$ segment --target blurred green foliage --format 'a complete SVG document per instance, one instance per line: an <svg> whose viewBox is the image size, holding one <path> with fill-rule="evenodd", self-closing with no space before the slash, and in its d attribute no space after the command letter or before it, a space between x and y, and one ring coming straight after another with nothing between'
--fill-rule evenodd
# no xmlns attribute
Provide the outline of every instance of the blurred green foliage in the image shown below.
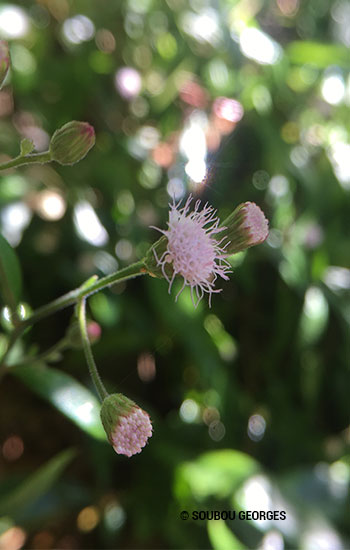
<svg viewBox="0 0 350 550"><path fill-rule="evenodd" d="M189 294L183 293L176 304L164 281L143 277L90 298L90 316L102 326L102 336L93 351L108 389L126 394L151 414L155 433L142 453L130 459L116 455L101 435L97 407L81 349L50 355L47 361L14 368L1 380L0 476L0 540L4 548L214 548L218 550L248 548L340 549L349 547L350 414L350 295L350 113L349 2L325 0L25 0L0 4L0 37L10 42L12 68L0 96L0 161L19 155L21 139L32 139L38 151L45 150L54 130L72 119L90 122L96 129L96 147L76 166L31 166L0 175L0 251L19 293L20 271L3 237L13 246L21 265L23 288L17 314L22 316L75 287L95 273L101 276L140 258L157 236L149 225L165 226L169 196L191 192L214 205L223 219L242 201L255 201L271 220L269 242L232 258L234 273L210 308L203 300L194 310ZM28 330L10 356L13 364L26 353L35 358L65 336L73 311L65 310ZM181 510L269 510L286 510L287 521L182 521ZM0 355L6 351L11 325L6 308L1 313ZM208 172L202 184L199 176L205 160Z"/></svg>

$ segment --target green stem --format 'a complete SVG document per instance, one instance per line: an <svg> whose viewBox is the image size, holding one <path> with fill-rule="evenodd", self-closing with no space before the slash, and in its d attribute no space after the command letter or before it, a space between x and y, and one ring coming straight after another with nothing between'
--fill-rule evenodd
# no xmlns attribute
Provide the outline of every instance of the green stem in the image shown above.
<svg viewBox="0 0 350 550"><path fill-rule="evenodd" d="M79 324L85 357L89 368L90 375L93 381L101 402L109 395L105 388L99 375L95 361L92 352L88 336L86 322L86 301L84 297L79 299L77 307L77 311Z"/></svg>
<svg viewBox="0 0 350 550"><path fill-rule="evenodd" d="M22 322L21 326L25 328L32 325L42 319L64 308L77 303L79 299L87 297L97 292L114 284L146 273L143 261L139 261L114 273L93 282L88 287L84 284L76 289L39 308L35 310L31 316Z"/></svg>
<svg viewBox="0 0 350 550"><path fill-rule="evenodd" d="M147 273L143 261L139 261L115 273L109 275L97 281L93 279L88 287L86 282L80 287L35 310L30 317L20 322L11 334L11 336L7 351L2 358L1 362L4 366L5 360L18 338L22 335L26 328L64 308L68 307L77 303L80 299L85 298L96 292L108 287L114 284Z"/></svg>
<svg viewBox="0 0 350 550"><path fill-rule="evenodd" d="M0 164L0 171L5 170L16 167L30 164L37 163L43 164L51 161L51 155L50 151L46 151L46 152L30 154L21 156L21 155L16 157L10 161Z"/></svg>
<svg viewBox="0 0 350 550"><path fill-rule="evenodd" d="M50 357L51 356L56 353L64 351L69 345L65 337L60 340L49 349L39 354L40 355L26 357L21 361L15 364L16 365L11 365L11 369L13 367L24 366L35 362L44 361L44 360L49 361Z"/></svg>

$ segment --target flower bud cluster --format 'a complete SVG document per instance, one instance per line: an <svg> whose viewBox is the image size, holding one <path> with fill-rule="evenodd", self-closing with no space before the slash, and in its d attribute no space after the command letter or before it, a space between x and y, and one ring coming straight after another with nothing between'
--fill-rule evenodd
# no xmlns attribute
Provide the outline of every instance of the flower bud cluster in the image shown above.
<svg viewBox="0 0 350 550"><path fill-rule="evenodd" d="M131 400L119 393L110 395L104 399L100 412L101 420L109 440L117 454L123 454L129 457L133 455L141 452L147 441L152 435L152 426L149 415Z"/></svg>

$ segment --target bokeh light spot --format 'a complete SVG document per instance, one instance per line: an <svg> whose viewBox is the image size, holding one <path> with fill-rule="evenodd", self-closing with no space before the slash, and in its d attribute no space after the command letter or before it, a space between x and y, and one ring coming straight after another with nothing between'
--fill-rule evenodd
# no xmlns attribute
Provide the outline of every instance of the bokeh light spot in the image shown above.
<svg viewBox="0 0 350 550"><path fill-rule="evenodd" d="M198 419L200 410L199 405L192 399L185 399L181 405L179 412L181 418L184 422L188 423L192 423L196 421Z"/></svg>
<svg viewBox="0 0 350 550"><path fill-rule="evenodd" d="M137 96L140 92L142 87L142 82L140 74L137 70L131 67L123 67L116 72L115 79L115 85L117 90L121 96L127 100L130 100Z"/></svg>
<svg viewBox="0 0 350 550"><path fill-rule="evenodd" d="M222 440L224 438L226 431L224 424L219 420L215 420L210 423L208 431L209 433L210 438L214 441L218 442Z"/></svg>
<svg viewBox="0 0 350 550"><path fill-rule="evenodd" d="M100 519L100 514L98 510L95 506L88 506L81 510L78 515L77 520L77 525L79 530L83 532L89 532L93 530L98 524Z"/></svg>
<svg viewBox="0 0 350 550"><path fill-rule="evenodd" d="M114 37L112 33L108 30L102 28L102 29L97 30L95 39L97 47L103 52L106 53L111 53L115 50L116 46L116 42Z"/></svg>
<svg viewBox="0 0 350 550"><path fill-rule="evenodd" d="M115 251L118 258L125 261L130 260L133 254L133 248L132 244L129 240L125 239L120 239L117 244L115 248Z"/></svg>
<svg viewBox="0 0 350 550"><path fill-rule="evenodd" d="M321 89L322 95L325 101L332 105L338 105L343 99L345 95L345 84L341 74L334 73L336 74L328 74L323 81Z"/></svg>
<svg viewBox="0 0 350 550"><path fill-rule="evenodd" d="M255 414L250 417L248 423L248 428L247 430L249 438L253 441L259 442L264 436L266 427L266 422L264 418L260 415L259 414Z"/></svg>
<svg viewBox="0 0 350 550"><path fill-rule="evenodd" d="M12 462L18 460L22 455L24 451L24 445L23 441L21 437L17 435L12 435L6 439L2 446L2 453L6 461Z"/></svg>
<svg viewBox="0 0 350 550"><path fill-rule="evenodd" d="M0 550L20 550L25 543L27 537L26 533L22 528L15 526L7 530L0 535Z"/></svg>
<svg viewBox="0 0 350 550"><path fill-rule="evenodd" d="M55 191L51 190L45 190L38 195L36 199L36 209L38 213L43 219L51 221L56 221L60 219L64 216L66 209L66 204L64 199L61 194Z"/></svg>
<svg viewBox="0 0 350 550"><path fill-rule="evenodd" d="M108 531L116 532L124 523L126 518L125 512L122 507L115 503L111 503L106 506L104 513L104 523Z"/></svg>
<svg viewBox="0 0 350 550"><path fill-rule="evenodd" d="M95 33L95 27L93 23L89 18L84 15L80 15L80 14L66 20L63 25L62 30L65 39L69 42L73 44L79 44L85 41L91 40Z"/></svg>
<svg viewBox="0 0 350 550"><path fill-rule="evenodd" d="M77 233L83 239L95 246L104 246L108 241L108 235L104 227L103 227L91 205L87 201L82 201L76 205L74 211L74 221Z"/></svg>
<svg viewBox="0 0 350 550"><path fill-rule="evenodd" d="M139 378L144 382L149 382L155 378L156 372L156 367L154 355L150 353L143 353L138 356L137 365L137 370Z"/></svg>
<svg viewBox="0 0 350 550"><path fill-rule="evenodd" d="M14 39L24 37L28 33L30 29L28 16L25 11L21 8L17 6L10 4L6 4L0 7L0 37L5 38Z"/></svg>
<svg viewBox="0 0 350 550"><path fill-rule="evenodd" d="M279 44L266 34L258 29L251 27L245 27L240 36L240 47L243 54L247 57L261 64L274 64L282 58L282 50Z"/></svg>

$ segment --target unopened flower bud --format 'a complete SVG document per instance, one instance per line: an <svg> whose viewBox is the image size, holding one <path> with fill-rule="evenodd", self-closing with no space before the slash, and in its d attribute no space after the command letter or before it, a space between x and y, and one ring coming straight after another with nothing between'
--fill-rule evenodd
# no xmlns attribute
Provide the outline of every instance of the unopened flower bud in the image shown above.
<svg viewBox="0 0 350 550"><path fill-rule="evenodd" d="M93 127L87 122L73 121L69 122L59 129L55 131L51 139L50 146L51 159L63 165L71 165L76 163L83 159L95 143L95 132Z"/></svg>
<svg viewBox="0 0 350 550"><path fill-rule="evenodd" d="M265 241L268 235L268 221L260 208L254 203L250 202L246 202L241 204L224 220L222 224L225 228L218 236L220 239L225 238L225 242L230 242L225 248L226 255L232 255L252 246L259 244Z"/></svg>
<svg viewBox="0 0 350 550"><path fill-rule="evenodd" d="M140 452L147 442L148 438L152 436L152 427L149 415L139 407L131 400L122 394L112 394L105 398L102 404L101 413L101 420L109 440L117 454L123 454L129 457Z"/></svg>
<svg viewBox="0 0 350 550"><path fill-rule="evenodd" d="M10 59L9 48L7 42L3 40L0 40L0 90L4 82L8 72L10 64Z"/></svg>

